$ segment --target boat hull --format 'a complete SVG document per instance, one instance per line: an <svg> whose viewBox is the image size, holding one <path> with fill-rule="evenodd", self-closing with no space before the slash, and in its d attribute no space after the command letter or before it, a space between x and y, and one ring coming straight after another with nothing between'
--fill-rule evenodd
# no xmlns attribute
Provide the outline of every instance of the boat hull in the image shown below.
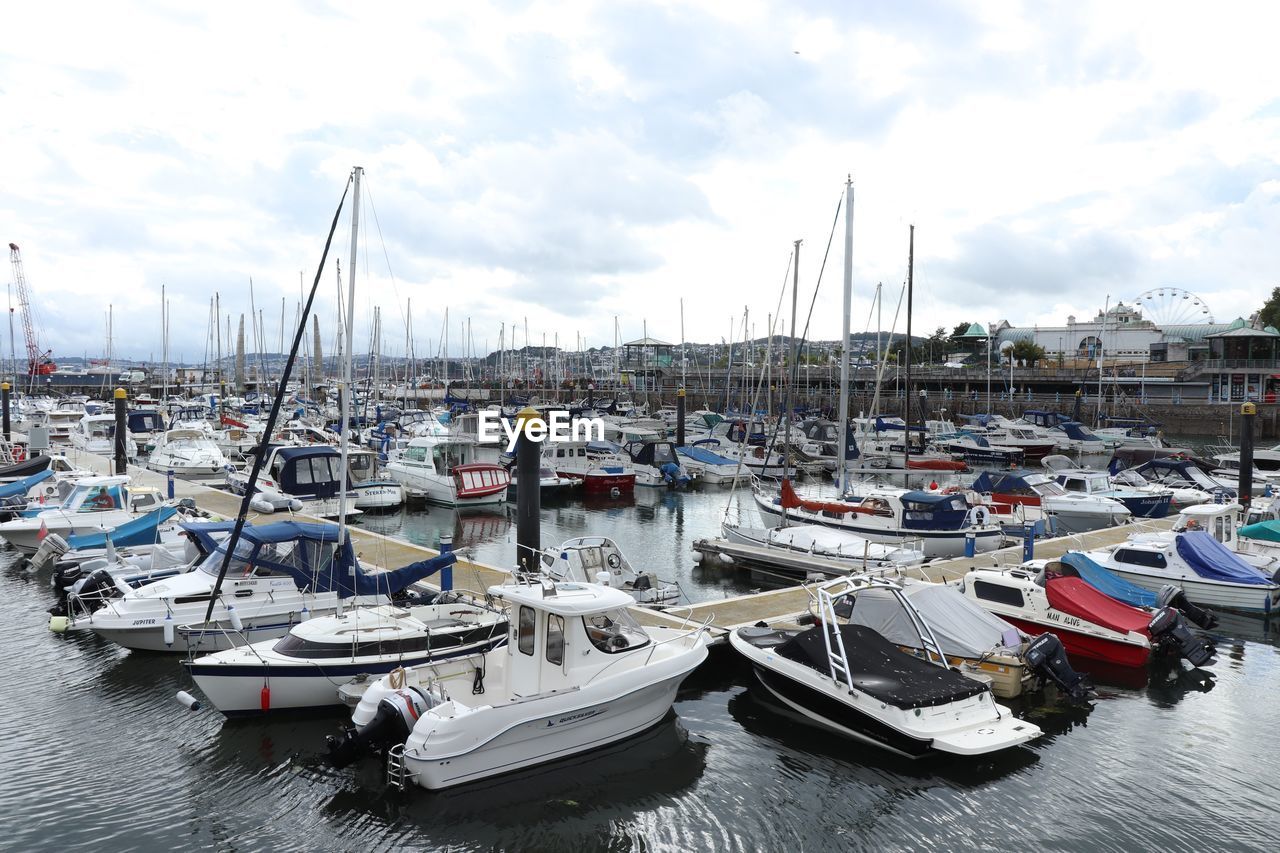
<svg viewBox="0 0 1280 853"><path fill-rule="evenodd" d="M1163 576L1140 574L1106 562L1105 567L1120 577L1146 589L1157 592L1165 585L1171 584L1180 588L1191 602L1212 608L1259 615L1265 615L1280 612L1280 586L1272 585L1267 586L1238 584L1216 583Z"/></svg>
<svg viewBox="0 0 1280 853"><path fill-rule="evenodd" d="M1069 656L1076 659L1096 662L1121 667L1144 667L1150 659L1150 646L1123 642L1073 631L1061 623L1044 624L1002 613L1001 617L1029 635L1037 636L1044 633L1052 632L1060 639Z"/></svg>
<svg viewBox="0 0 1280 853"><path fill-rule="evenodd" d="M787 512L788 520L803 524L817 524L857 534L874 542L900 544L905 540L918 540L926 559L963 556L965 552L965 541L969 531L936 531L877 527L861 523L861 517L834 519L821 514L792 509ZM989 552L1002 546L1004 535L999 526L973 531L976 553ZM766 525L774 526L781 521L782 511L780 507L756 501L760 514Z"/></svg>

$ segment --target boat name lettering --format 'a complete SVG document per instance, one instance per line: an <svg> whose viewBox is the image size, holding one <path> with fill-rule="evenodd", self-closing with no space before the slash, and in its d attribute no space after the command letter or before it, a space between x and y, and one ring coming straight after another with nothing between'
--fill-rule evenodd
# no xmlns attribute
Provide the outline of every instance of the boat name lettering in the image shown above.
<svg viewBox="0 0 1280 853"><path fill-rule="evenodd" d="M548 726L558 725L580 721L604 713L603 709L594 709L562 717L555 721L548 721Z"/></svg>
<svg viewBox="0 0 1280 853"><path fill-rule="evenodd" d="M1057 611L1050 611L1047 615L1049 619L1074 627L1081 627L1081 621L1076 617L1065 615Z"/></svg>

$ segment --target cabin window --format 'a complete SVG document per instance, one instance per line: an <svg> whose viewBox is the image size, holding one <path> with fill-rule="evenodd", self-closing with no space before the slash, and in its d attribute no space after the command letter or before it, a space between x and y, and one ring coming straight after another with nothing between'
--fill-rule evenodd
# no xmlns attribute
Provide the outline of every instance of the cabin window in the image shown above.
<svg viewBox="0 0 1280 853"><path fill-rule="evenodd" d="M1163 553L1155 551L1149 551L1133 549L1118 549L1115 553L1115 559L1119 562L1153 568L1165 568L1167 564Z"/></svg>
<svg viewBox="0 0 1280 853"><path fill-rule="evenodd" d="M407 461L416 462L426 462L426 448L419 446L409 446L403 450L402 458Z"/></svg>
<svg viewBox="0 0 1280 853"><path fill-rule="evenodd" d="M1063 481L1063 484L1067 490L1075 492L1083 492L1087 491L1085 487L1085 481L1081 479L1068 478Z"/></svg>
<svg viewBox="0 0 1280 853"><path fill-rule="evenodd" d="M980 599L1021 608L1024 604L1022 592L1017 588L981 581L974 581L974 593Z"/></svg>
<svg viewBox="0 0 1280 853"><path fill-rule="evenodd" d="M546 650L545 655L547 662L556 665L562 665L564 661L564 619L560 616L552 614L547 618L546 639Z"/></svg>
<svg viewBox="0 0 1280 853"><path fill-rule="evenodd" d="M521 653L528 655L532 655L534 651L536 618L535 612L531 607L521 606L519 610L518 627L518 648Z"/></svg>
<svg viewBox="0 0 1280 853"><path fill-rule="evenodd" d="M578 448L577 453L578 457L584 457L587 455L587 451L585 447L583 448Z"/></svg>
<svg viewBox="0 0 1280 853"><path fill-rule="evenodd" d="M1223 542L1228 541L1230 537L1227 525L1227 518L1220 516L1215 521L1215 537L1218 541Z"/></svg>

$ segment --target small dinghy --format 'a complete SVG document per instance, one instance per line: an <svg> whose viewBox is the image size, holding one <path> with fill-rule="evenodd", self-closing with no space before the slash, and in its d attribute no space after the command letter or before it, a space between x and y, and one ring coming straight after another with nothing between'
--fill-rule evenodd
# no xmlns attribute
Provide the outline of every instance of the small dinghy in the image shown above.
<svg viewBox="0 0 1280 853"><path fill-rule="evenodd" d="M752 664L757 679L773 698L815 725L907 757L917 758L934 753L981 755L1017 746L1038 737L1042 731L1034 724L1015 718L1008 708L996 704L990 685L967 677L948 666L933 632L895 582L878 577L840 578L817 587L818 609L823 621L802 632L754 627L739 628L730 634L730 644ZM908 654L866 625L841 624L835 609L837 601L850 593L851 585L886 589L912 617L922 647L927 650L928 660Z"/></svg>

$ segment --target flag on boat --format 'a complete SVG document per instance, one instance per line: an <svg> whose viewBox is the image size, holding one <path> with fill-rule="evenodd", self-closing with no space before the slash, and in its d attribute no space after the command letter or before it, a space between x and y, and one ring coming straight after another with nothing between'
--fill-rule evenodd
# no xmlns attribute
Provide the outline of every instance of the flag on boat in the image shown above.
<svg viewBox="0 0 1280 853"><path fill-rule="evenodd" d="M43 519L41 525L36 537L37 541L43 541L48 534L47 522Z"/></svg>

